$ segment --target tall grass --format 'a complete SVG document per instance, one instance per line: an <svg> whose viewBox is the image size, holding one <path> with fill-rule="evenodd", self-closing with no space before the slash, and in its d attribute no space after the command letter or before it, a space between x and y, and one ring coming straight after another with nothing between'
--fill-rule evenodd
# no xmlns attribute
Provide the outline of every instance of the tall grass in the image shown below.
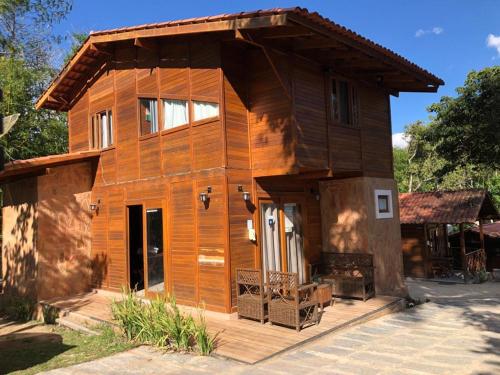
<svg viewBox="0 0 500 375"><path fill-rule="evenodd" d="M210 337L202 311L196 321L190 314L183 314L178 307L174 297L157 297L148 304L144 302L131 290L123 290L122 300L112 302L112 311L114 319L118 322L128 339L162 348L167 348L178 351L196 351L202 355L208 355L213 351L215 344L215 337Z"/></svg>

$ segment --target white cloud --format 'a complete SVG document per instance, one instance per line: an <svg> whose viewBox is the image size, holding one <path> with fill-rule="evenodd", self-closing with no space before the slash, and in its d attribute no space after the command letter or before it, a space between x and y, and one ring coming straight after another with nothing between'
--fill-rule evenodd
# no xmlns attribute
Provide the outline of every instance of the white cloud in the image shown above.
<svg viewBox="0 0 500 375"><path fill-rule="evenodd" d="M491 48L495 48L497 51L499 57L500 55L500 35L498 36L497 36L493 34L489 34L487 38L487 46Z"/></svg>
<svg viewBox="0 0 500 375"><path fill-rule="evenodd" d="M439 35L443 33L444 31L444 29L442 27L436 26L430 29L418 29L415 34L415 38L416 36L417 38L423 36L427 34L432 34Z"/></svg>
<svg viewBox="0 0 500 375"><path fill-rule="evenodd" d="M408 143L404 135L404 133L396 133L392 135L392 141L393 147L398 148L406 148L408 145Z"/></svg>

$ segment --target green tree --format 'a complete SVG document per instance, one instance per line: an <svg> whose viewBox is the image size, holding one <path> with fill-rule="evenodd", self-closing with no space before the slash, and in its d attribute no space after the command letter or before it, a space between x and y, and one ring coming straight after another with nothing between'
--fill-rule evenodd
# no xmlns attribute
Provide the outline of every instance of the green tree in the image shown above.
<svg viewBox="0 0 500 375"><path fill-rule="evenodd" d="M67 151L67 128L65 115L46 110L34 111L34 102L44 90L56 72L52 65L54 46L60 38L51 34L51 27L65 16L71 8L71 0L0 0L0 88L3 92L3 100L0 104L0 111L5 115L20 113L20 117L17 123L6 136L1 139L8 160L23 159Z"/></svg>

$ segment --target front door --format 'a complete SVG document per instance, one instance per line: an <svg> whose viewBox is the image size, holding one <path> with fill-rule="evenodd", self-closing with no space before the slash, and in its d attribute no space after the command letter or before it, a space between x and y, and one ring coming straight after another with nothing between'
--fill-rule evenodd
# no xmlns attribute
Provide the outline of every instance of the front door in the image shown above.
<svg viewBox="0 0 500 375"><path fill-rule="evenodd" d="M300 283L306 283L304 248L303 219L302 204L299 199L276 198L274 199L266 199L260 200L259 205L260 214L261 260L262 269L265 275L270 270L286 272L293 272L298 274Z"/></svg>
<svg viewBox="0 0 500 375"><path fill-rule="evenodd" d="M150 201L145 204L143 224L144 222L144 234L143 238L144 244L144 263L145 285L146 295L162 294L166 291L165 278L165 234L164 225L165 221L164 216L164 207L163 203L160 199L159 201Z"/></svg>

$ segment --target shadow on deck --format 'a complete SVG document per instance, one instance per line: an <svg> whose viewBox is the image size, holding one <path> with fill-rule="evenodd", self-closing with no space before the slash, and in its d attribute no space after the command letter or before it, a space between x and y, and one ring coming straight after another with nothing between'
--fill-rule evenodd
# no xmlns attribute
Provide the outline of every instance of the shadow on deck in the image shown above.
<svg viewBox="0 0 500 375"><path fill-rule="evenodd" d="M254 364L332 332L351 326L359 324L386 314L404 309L404 300L400 298L387 296L378 296L365 302L356 300L336 299L332 306L326 307L318 325L305 328L300 332L284 327L266 324L246 319L237 319L236 314L225 314L206 311L205 315L209 331L213 334L218 333L217 345L214 355L223 357L249 364ZM68 314L75 313L97 322L112 322L112 318L110 306L112 300L120 298L119 294L101 291L100 291L67 298L54 299L44 302L59 308ZM181 308L187 312L193 312L192 308Z"/></svg>

